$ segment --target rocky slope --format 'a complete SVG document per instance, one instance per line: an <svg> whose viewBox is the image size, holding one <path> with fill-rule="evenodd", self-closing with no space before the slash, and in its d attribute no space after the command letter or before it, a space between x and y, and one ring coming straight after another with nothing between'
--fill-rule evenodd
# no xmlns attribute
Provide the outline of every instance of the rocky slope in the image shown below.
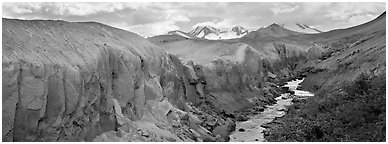
<svg viewBox="0 0 388 144"><path fill-rule="evenodd" d="M136 34L97 23L71 23L63 21L52 21L34 20L30 21L9 19L3 19L2 68L2 90L2 126L2 141L221 141L220 137L213 134L219 131L231 131L234 125L231 121L216 115L212 111L204 112L191 105L197 103L203 94L201 84L193 73L192 69L185 68L176 57L165 53L161 48L149 42Z"/></svg>

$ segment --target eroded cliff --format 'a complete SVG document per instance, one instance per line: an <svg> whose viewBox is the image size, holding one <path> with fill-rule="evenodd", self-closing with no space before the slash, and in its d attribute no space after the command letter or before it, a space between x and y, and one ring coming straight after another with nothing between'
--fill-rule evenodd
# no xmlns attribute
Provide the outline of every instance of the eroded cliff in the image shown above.
<svg viewBox="0 0 388 144"><path fill-rule="evenodd" d="M52 21L36 20L30 21L7 19L3 19L2 68L3 80L2 87L3 141L203 141L215 141L220 139L209 130L218 125L225 125L228 130L234 124L229 121L216 116L212 117L210 112L203 112L192 106L190 102L195 103L203 96L203 88L191 69L184 68L177 58L162 51L161 48L149 42L136 34L97 23L72 23L61 21ZM210 128L203 128L211 121Z"/></svg>

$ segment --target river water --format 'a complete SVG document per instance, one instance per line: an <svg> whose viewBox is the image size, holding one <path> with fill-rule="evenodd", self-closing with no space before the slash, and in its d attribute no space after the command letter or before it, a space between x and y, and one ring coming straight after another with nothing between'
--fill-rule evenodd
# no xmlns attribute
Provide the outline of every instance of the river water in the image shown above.
<svg viewBox="0 0 388 144"><path fill-rule="evenodd" d="M286 107L292 104L292 97L296 97L302 99L307 97L314 96L315 95L307 91L297 90L296 89L297 87L304 79L301 80L294 80L289 82L288 81L286 85L283 86L290 87L288 88L296 93L291 97L292 96L288 93L280 94L282 95L274 99L278 100L277 101L277 103L271 106L269 106L262 112L256 115L251 117L248 121L241 122L237 122L236 125L236 131L231 134L230 137L230 141L233 142L253 142L257 141L261 142L265 141L263 131L265 128L261 127L261 125L268 123L275 119L277 117L281 117L285 115L285 111ZM245 131L239 131L239 129L243 129Z"/></svg>

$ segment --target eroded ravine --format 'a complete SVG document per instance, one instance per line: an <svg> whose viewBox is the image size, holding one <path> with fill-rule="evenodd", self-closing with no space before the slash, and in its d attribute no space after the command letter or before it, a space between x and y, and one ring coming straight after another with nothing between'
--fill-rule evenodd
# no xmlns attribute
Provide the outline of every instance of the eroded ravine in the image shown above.
<svg viewBox="0 0 388 144"><path fill-rule="evenodd" d="M315 95L307 91L297 90L297 86L305 79L295 80L288 82L284 86L289 88L290 90L295 92L295 94L285 93L280 96L276 98L277 102L276 104L269 106L262 112L256 115L253 115L249 120L242 122L236 122L236 131L230 135L231 139L229 140L232 142L248 142L261 141L259 142L265 141L263 132L265 129L262 125L270 122L277 117L281 117L286 114L285 110L287 106L291 105L294 98L302 99L311 96Z"/></svg>

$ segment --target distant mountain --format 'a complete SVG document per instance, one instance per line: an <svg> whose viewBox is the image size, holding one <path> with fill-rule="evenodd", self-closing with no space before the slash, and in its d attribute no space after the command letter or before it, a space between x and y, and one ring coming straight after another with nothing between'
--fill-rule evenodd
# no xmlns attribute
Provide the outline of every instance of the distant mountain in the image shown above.
<svg viewBox="0 0 388 144"><path fill-rule="evenodd" d="M231 30L231 31L236 33L236 35L241 36L239 35L244 35L248 33L248 30L240 26L234 26Z"/></svg>
<svg viewBox="0 0 388 144"><path fill-rule="evenodd" d="M305 25L307 24L302 24L296 23L296 24L304 33L305 31L309 33L311 32L316 33L317 32L319 33L324 32L320 30L311 26Z"/></svg>
<svg viewBox="0 0 388 144"><path fill-rule="evenodd" d="M220 30L211 26L197 26L197 27L189 32L189 34L191 34L197 37L203 38L214 39L218 39L218 37L216 37L220 34Z"/></svg>
<svg viewBox="0 0 388 144"><path fill-rule="evenodd" d="M258 29L257 32L266 34L272 36L277 37L281 37L295 35L302 34L302 33L294 31L287 29L282 26L281 26L278 24L274 23L269 26Z"/></svg>
<svg viewBox="0 0 388 144"><path fill-rule="evenodd" d="M246 35L243 37L250 38L257 38L261 39L267 37L271 39L271 37L285 37L294 35L305 34L303 33L294 31L287 29L280 25L275 23L272 24L266 27L259 28L258 30L250 32Z"/></svg>
<svg viewBox="0 0 388 144"><path fill-rule="evenodd" d="M174 30L176 31L171 31L166 34L167 35L174 35L181 36L187 38L195 38L195 36L191 34L178 30Z"/></svg>
<svg viewBox="0 0 388 144"><path fill-rule="evenodd" d="M228 30L223 30L223 31L217 28L210 26L199 26L188 33L197 37L202 38L214 40L221 39L228 39L239 38L243 36L249 32L248 30L240 26L235 26L232 28Z"/></svg>

